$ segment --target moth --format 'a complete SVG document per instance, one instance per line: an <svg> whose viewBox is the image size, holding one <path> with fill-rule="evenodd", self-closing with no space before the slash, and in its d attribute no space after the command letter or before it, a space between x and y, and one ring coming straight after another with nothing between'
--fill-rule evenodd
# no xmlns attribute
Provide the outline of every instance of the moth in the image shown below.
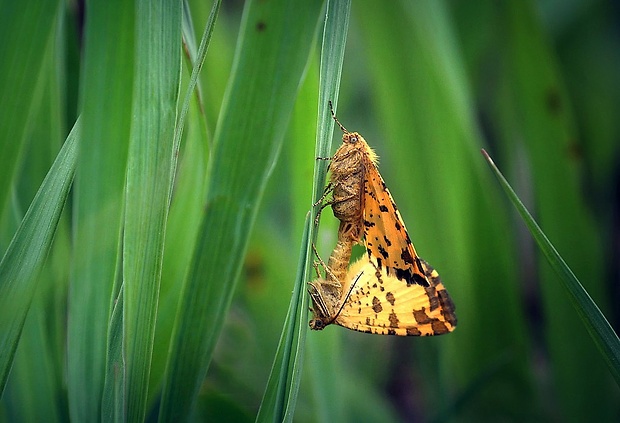
<svg viewBox="0 0 620 423"><path fill-rule="evenodd" d="M375 333L391 333L399 335L431 335L451 332L456 325L454 306L436 271L418 256L396 205L377 167L378 157L358 132L349 132L337 119L332 109L332 116L343 132L343 142L332 158L329 166L330 180L321 199L321 208L331 205L335 217L340 220L337 245L328 262L325 279L320 278L309 284L315 318L309 323L313 329L321 329L330 323L336 323L352 329ZM352 244L363 242L367 255L346 271L342 264L350 261ZM441 322L446 329L419 330L424 314L434 322ZM374 302L381 305L373 318L368 314L372 307L362 301L363 296L372 296ZM357 300L359 311L356 318L346 317L353 315L351 307ZM390 315L381 314L389 305L393 307ZM390 298L383 296L386 288L390 294ZM324 201L330 193L332 200ZM359 321L360 316L369 320ZM394 308L398 300L399 307Z"/></svg>

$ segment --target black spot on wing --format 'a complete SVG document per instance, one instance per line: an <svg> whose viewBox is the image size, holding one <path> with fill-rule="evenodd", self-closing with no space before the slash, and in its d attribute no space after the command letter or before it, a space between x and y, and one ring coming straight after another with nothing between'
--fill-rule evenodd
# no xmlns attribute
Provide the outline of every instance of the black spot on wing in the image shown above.
<svg viewBox="0 0 620 423"><path fill-rule="evenodd" d="M426 293L429 300L429 304L430 304L429 310L432 312L433 311L439 307L439 299L437 296L436 289L433 285L429 287L425 288Z"/></svg>
<svg viewBox="0 0 620 423"><path fill-rule="evenodd" d="M428 287L429 285L429 283L427 279L423 277L416 273L413 273L412 275L412 279L414 282L415 283L424 287Z"/></svg>
<svg viewBox="0 0 620 423"><path fill-rule="evenodd" d="M389 316L390 326L392 328L398 328L399 326L399 320L397 316L393 311Z"/></svg>
<svg viewBox="0 0 620 423"><path fill-rule="evenodd" d="M386 261L388 259L389 255L388 253L382 245L378 245L378 250L379 252L383 257Z"/></svg>
<svg viewBox="0 0 620 423"><path fill-rule="evenodd" d="M442 314L447 322L449 322L453 327L457 325L457 320L456 316L454 312L455 310L455 306L451 299L451 298L446 290L442 288L442 290L437 291L438 298L442 308Z"/></svg>
<svg viewBox="0 0 620 423"><path fill-rule="evenodd" d="M427 324L432 322L433 321L426 313L423 307L421 310L413 310L413 316L417 323L420 324Z"/></svg>
<svg viewBox="0 0 620 423"><path fill-rule="evenodd" d="M379 210L384 213L389 211L389 209L384 205L380 205Z"/></svg>
<svg viewBox="0 0 620 423"><path fill-rule="evenodd" d="M415 284L425 287L429 287L429 283L426 278L423 277L418 274L413 272L411 268L404 269L398 268L394 268L394 274L398 279L406 282L407 286Z"/></svg>
<svg viewBox="0 0 620 423"><path fill-rule="evenodd" d="M449 330L446 326L444 322L438 320L434 320L431 325L433 330L434 335L439 335L444 334L449 332Z"/></svg>
<svg viewBox="0 0 620 423"><path fill-rule="evenodd" d="M410 248L406 247L408 248L403 248L401 252L401 259L406 263L410 265L414 265L414 258L411 254ZM418 263L417 263L419 268L421 269L422 268L420 264Z"/></svg>
<svg viewBox="0 0 620 423"><path fill-rule="evenodd" d="M392 245L391 241L387 238L388 237L384 235L384 240L388 248L389 247Z"/></svg>
<svg viewBox="0 0 620 423"><path fill-rule="evenodd" d="M373 306L372 307L373 311L376 313L380 313L383 309L383 308L380 301L377 297L374 297L372 301Z"/></svg>
<svg viewBox="0 0 620 423"><path fill-rule="evenodd" d="M412 336L419 336L421 335L421 331L416 327L408 327L407 330L407 335Z"/></svg>

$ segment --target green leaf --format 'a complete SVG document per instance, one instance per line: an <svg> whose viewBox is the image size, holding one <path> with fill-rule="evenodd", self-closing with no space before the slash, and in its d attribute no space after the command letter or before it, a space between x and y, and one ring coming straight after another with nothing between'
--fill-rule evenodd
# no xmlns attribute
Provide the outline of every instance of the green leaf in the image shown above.
<svg viewBox="0 0 620 423"><path fill-rule="evenodd" d="M202 99L199 88L199 76L207 55L207 51L222 1L217 0L213 4L199 47L193 52L194 41L187 43L192 66L191 76L183 102L182 111L179 116L175 136L175 152L180 145L182 131L186 134L181 153L168 220L162 271L162 279L151 371L151 381L149 391L149 408L158 398L160 394L159 390L164 374L176 308L180 295L177 284L185 276L194 248L203 210L205 186L204 177L209 138L206 133ZM184 8L184 19L183 32L184 40L194 40L188 8ZM184 132L186 117L188 130ZM191 115L187 116L188 108Z"/></svg>
<svg viewBox="0 0 620 423"><path fill-rule="evenodd" d="M126 417L125 386L126 381L124 376L126 370L125 361L123 355L123 341L124 337L123 328L123 305L124 295L122 285L117 296L111 313L109 329L107 336L107 354L106 361L107 365L103 390L101 418L102 422L122 422L127 421Z"/></svg>
<svg viewBox="0 0 620 423"><path fill-rule="evenodd" d="M14 176L20 162L21 153L30 128L29 121L39 106L40 94L36 82L39 78L39 73L45 69L43 52L53 39L55 24L62 2L50 0L25 4L19 4L9 1L3 1L0 5L0 43L0 94L0 109L10 114L10 118L0 119L0 155L2 162L0 169L0 212L6 206Z"/></svg>
<svg viewBox="0 0 620 423"><path fill-rule="evenodd" d="M560 278L562 285L569 297L573 306L603 357L617 384L620 385L620 340L605 317L579 281L551 243L518 197L485 150L481 151L502 187L522 218L546 259Z"/></svg>
<svg viewBox="0 0 620 423"><path fill-rule="evenodd" d="M80 137L80 124L78 120L68 137L30 206L0 264L0 393L4 389L25 319L37 286L37 277L49 252L53 237L73 179L77 157L77 144Z"/></svg>
<svg viewBox="0 0 620 423"><path fill-rule="evenodd" d="M245 8L232 74L215 134L214 145L207 173L208 182L207 201L194 256L184 285L173 336L161 402L159 421L177 421L186 419L196 398L210 362L214 347L230 304L240 269L240 263L245 254L249 236L266 182L279 152L302 74L306 65L317 25L321 3L314 1L300 3L289 0L278 0L271 2L248 1Z"/></svg>
<svg viewBox="0 0 620 423"><path fill-rule="evenodd" d="M132 113L133 118L128 156L125 224L123 237L124 345L126 373L126 418L130 421L141 421L145 419L149 379L164 250L164 238L178 155L178 143L175 137L181 66L181 31L182 11L181 2L167 2L157 3L145 0L137 2L134 98Z"/></svg>
<svg viewBox="0 0 620 423"><path fill-rule="evenodd" d="M71 278L68 297L67 382L70 418L74 421L98 421L102 414L101 401L104 387L106 364L106 338L114 299L114 282L120 279L122 234L127 160L131 118L131 105L133 96L134 46L134 5L130 2L118 1L114 2L94 1L86 7L83 63L80 84L80 104L83 126L74 188L73 231L73 249L70 266ZM101 37L103 33L113 33L115 37Z"/></svg>

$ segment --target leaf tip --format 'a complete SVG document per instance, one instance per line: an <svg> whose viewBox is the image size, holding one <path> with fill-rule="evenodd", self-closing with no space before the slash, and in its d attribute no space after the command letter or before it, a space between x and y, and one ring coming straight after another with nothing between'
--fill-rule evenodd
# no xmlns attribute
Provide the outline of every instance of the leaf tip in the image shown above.
<svg viewBox="0 0 620 423"><path fill-rule="evenodd" d="M495 164L493 160L484 148L482 148L481 151L482 154L488 163L493 167L495 167Z"/></svg>

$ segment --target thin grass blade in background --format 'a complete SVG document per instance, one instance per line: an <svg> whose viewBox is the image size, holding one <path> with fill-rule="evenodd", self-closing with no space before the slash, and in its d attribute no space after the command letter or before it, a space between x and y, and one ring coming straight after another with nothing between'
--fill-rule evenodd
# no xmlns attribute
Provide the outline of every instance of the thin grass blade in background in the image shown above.
<svg viewBox="0 0 620 423"><path fill-rule="evenodd" d="M48 254L58 222L73 180L77 158L77 147L80 137L80 124L78 120L63 146L16 233L0 264L0 393L4 389L22 328L37 285L37 277Z"/></svg>
<svg viewBox="0 0 620 423"><path fill-rule="evenodd" d="M198 79L204 63L216 20L218 15L221 4L221 0L215 0L199 47L197 52L193 55L194 61L191 75L188 87L182 106L175 132L174 139L174 144L175 158L178 154L179 148L187 114L190 106L190 102L195 91L198 87L199 79ZM189 20L188 12L185 6L184 16L188 16L184 21L185 22ZM190 24L184 24L186 27ZM172 195L172 189L169 194ZM185 38L190 38L189 35Z"/></svg>
<svg viewBox="0 0 620 423"><path fill-rule="evenodd" d="M196 249L179 305L163 390L159 417L160 421L177 421L186 419L196 398L210 362L214 347L230 304L260 200L268 177L278 155L300 80L307 61L317 25L321 3L314 1L300 3L286 0L271 2L248 1L245 7L233 70L216 130L213 150L207 173L208 182L207 201Z"/></svg>
<svg viewBox="0 0 620 423"><path fill-rule="evenodd" d="M560 278L563 287L569 296L572 305L584 324L606 363L617 384L620 385L620 340L608 321L571 270L542 231L494 163L485 150L481 150L484 156L504 191L519 213L548 262Z"/></svg>
<svg viewBox="0 0 620 423"><path fill-rule="evenodd" d="M590 144L595 148L599 148L597 139L582 139L560 69L562 65L540 17L537 1L500 2L494 6L495 31L492 37L501 41L494 62L501 66L496 87L489 88L499 92L495 103L488 107L497 143L498 160L506 164L507 174L524 175L522 192L531 192L530 208L565 261L571 264L572 271L581 279L589 293L601 309L607 311L611 306L609 286L604 282L610 273L605 267L606 248L602 237L604 232L599 225L600 216L596 216L585 181L589 172L580 153L581 145ZM562 418L566 419L603 421L615 418L620 391L613 383L603 363L598 360L598 352L571 306L559 293L562 289L555 272L545 264L545 260L539 253L536 258L540 295L540 304L544 319L543 341ZM566 348L566 342L571 342L571 348ZM598 403L595 409L590 406L594 402ZM587 367L576 363L590 363Z"/></svg>

